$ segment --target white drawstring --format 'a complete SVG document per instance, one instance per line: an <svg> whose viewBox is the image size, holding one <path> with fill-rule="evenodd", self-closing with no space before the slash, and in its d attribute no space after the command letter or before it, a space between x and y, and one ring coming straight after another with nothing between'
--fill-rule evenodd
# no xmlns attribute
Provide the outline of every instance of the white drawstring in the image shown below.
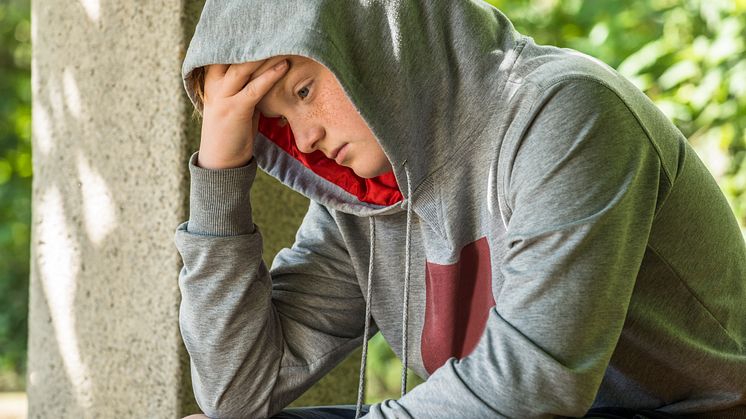
<svg viewBox="0 0 746 419"><path fill-rule="evenodd" d="M370 318L372 291L372 279L375 238L375 230L374 217L369 217L370 231L370 242L369 265L367 284L366 301L366 310L362 352L357 401L355 419L360 417L363 401L365 382L365 374L367 359L368 338L370 325Z"/></svg>
<svg viewBox="0 0 746 419"><path fill-rule="evenodd" d="M406 167L406 160L405 162L405 171L407 182L407 220L406 225L405 258L404 300L403 302L402 329L402 361L401 384L401 396L406 395L407 389L408 349L407 351L408 335L408 310L409 298L410 254L411 218L412 206L411 183L409 173Z"/></svg>
<svg viewBox="0 0 746 419"><path fill-rule="evenodd" d="M410 271L410 244L412 211L411 198L411 183L408 171L405 165L405 172L407 180L407 212L405 250L405 268L404 289L402 323L402 363L401 396L406 395L408 360L407 352L408 330L409 281ZM362 351L355 419L359 419L362 411L363 398L365 386L365 376L367 360L368 339L371 315L372 291L372 278L374 258L375 236L375 230L374 217L369 217L370 231L370 242L369 265L367 284L366 301L366 309Z"/></svg>

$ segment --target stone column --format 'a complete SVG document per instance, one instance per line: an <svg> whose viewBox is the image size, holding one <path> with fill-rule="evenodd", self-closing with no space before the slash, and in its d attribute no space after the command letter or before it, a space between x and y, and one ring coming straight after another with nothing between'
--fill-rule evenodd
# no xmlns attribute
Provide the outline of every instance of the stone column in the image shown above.
<svg viewBox="0 0 746 419"><path fill-rule="evenodd" d="M29 330L29 371L28 378L29 418L111 418L128 417L173 418L196 412L189 379L188 356L183 346L178 327L179 294L177 280L181 260L173 244L174 228L188 217L188 156L198 147L199 125L181 85L180 66L203 3L196 2L86 0L72 1L39 0L32 2L33 59L32 68L34 173ZM256 221L265 233L265 260L270 261L277 250L290 244L308 202L265 175L259 177L253 195ZM354 403L357 385L358 359L353 356L302 398L302 404Z"/></svg>

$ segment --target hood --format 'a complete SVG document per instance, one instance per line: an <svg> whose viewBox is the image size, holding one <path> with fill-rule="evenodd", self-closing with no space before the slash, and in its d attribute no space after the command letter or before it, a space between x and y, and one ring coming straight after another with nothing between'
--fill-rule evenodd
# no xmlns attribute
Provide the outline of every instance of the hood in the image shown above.
<svg viewBox="0 0 746 419"><path fill-rule="evenodd" d="M333 209L360 216L380 215L403 209L408 180L413 191L481 131L488 118L482 117L494 104L493 79L505 53L513 47L516 34L510 22L497 9L481 1L413 1L327 0L219 1L207 0L181 68L184 85L193 104L200 109L190 82L194 68L216 63L226 64L260 60L279 55L301 55L321 63L331 71L378 141L392 165L394 172L371 179L360 178L349 169L338 165L320 152L305 154L296 149L291 130L279 126L276 119L262 118L255 146L255 157L260 168L300 193Z"/></svg>

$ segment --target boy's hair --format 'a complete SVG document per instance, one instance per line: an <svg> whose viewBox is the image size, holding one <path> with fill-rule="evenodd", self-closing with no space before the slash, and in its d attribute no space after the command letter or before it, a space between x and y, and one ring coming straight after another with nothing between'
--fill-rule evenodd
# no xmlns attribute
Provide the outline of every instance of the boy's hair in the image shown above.
<svg viewBox="0 0 746 419"><path fill-rule="evenodd" d="M202 116L204 99L204 87L205 67L198 67L193 69L189 79L191 83L191 86L194 91L196 99L197 105L193 113L193 117L197 117L198 118Z"/></svg>

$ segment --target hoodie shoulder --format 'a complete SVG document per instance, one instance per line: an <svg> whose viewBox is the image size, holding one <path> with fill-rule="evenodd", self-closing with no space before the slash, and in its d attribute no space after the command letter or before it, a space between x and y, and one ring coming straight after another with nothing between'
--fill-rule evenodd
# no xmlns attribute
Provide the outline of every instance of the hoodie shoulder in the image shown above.
<svg viewBox="0 0 746 419"><path fill-rule="evenodd" d="M548 93L565 84L586 81L579 84L591 90L590 94L607 90L612 91L631 113L647 135L661 158L668 181L673 182L678 174L682 149L686 139L673 123L652 101L644 92L610 66L596 58L571 49L537 44L529 37L510 72L504 97L508 100L512 117L511 126L524 126L529 122L530 111L544 100Z"/></svg>

